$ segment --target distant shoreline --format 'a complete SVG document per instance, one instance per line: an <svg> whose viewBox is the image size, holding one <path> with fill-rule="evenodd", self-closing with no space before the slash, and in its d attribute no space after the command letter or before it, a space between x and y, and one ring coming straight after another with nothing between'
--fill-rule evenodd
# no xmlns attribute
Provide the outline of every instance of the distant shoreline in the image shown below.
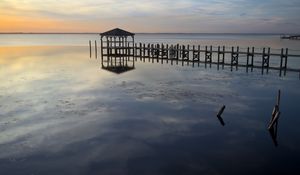
<svg viewBox="0 0 300 175"><path fill-rule="evenodd" d="M134 34L167 34L182 35L186 34L191 35L225 35L284 35L281 33L168 33L164 32L160 33L161 32L155 33L156 32L152 33L138 32ZM43 34L96 34L100 34L100 32L98 33L80 32L73 33L69 33L61 32L63 33L56 32L58 33L49 32L51 33L33 32L2 32L4 33L0 33L0 35L9 34ZM287 35L298 35L296 34L284 34Z"/></svg>

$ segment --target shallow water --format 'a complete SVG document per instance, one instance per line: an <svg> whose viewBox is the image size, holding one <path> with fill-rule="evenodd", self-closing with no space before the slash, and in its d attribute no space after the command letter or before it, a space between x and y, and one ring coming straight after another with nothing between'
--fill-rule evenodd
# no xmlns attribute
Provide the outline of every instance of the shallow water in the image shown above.
<svg viewBox="0 0 300 175"><path fill-rule="evenodd" d="M0 48L0 167L0 174L299 174L300 139L298 135L300 133L298 111L300 99L300 88L299 73L288 73L286 77L279 77L277 71L272 71L267 75L261 75L259 69L247 74L243 69L231 72L228 68L218 71L215 66L205 69L203 65L196 67L137 61L134 70L118 75L101 69L99 60L89 58L88 48L84 46L47 46L13 46ZM278 88L282 91L277 141L279 146L275 146L267 128L275 102ZM223 105L227 106L222 116L225 124L223 127L215 115Z"/></svg>

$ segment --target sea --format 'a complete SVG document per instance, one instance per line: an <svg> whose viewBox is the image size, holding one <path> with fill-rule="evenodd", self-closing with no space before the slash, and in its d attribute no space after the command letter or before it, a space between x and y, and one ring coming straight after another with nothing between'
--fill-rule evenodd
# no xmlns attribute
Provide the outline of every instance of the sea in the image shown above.
<svg viewBox="0 0 300 175"><path fill-rule="evenodd" d="M241 174L246 175L261 174L265 175L284 174L292 175L300 174L300 120L299 116L300 92L300 73L287 71L285 76L279 76L279 70L271 70L263 75L260 68L247 72L245 67L231 70L228 66L217 70L217 65L207 66L202 64L194 66L140 59L136 59L134 69L118 74L102 69L100 48L96 57L94 46L95 41L100 45L100 34L0 34L0 174L20 175L27 174L55 175L66 174L83 175L87 174L120 175L194 175L198 174L219 175ZM135 43L195 45L216 47L225 46L227 50L238 46L242 50L254 46L257 52L269 47L272 53L280 53L282 48L288 48L289 54L300 55L300 41L280 39L279 34L230 34L136 33ZM268 129L274 107L280 90L279 116L272 130ZM300 56L288 57L288 68L300 69ZM270 57L271 65L278 65L280 57ZM261 57L254 57L254 63L260 64ZM217 114L224 105L224 112L217 118ZM92 41L93 47L90 57L89 42ZM240 59L246 59L242 55Z"/></svg>

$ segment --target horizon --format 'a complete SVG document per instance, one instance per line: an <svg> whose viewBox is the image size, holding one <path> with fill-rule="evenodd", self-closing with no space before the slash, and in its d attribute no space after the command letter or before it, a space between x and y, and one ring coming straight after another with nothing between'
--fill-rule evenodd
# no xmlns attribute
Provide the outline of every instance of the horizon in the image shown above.
<svg viewBox="0 0 300 175"><path fill-rule="evenodd" d="M97 31L105 31L117 27L136 33L278 33L282 34L289 33L299 33L300 29L300 18L298 14L300 10L300 2L295 0L280 1L278 0L251 1L241 0L215 0L211 1L181 0L156 0L150 1L142 0L138 1L134 0L123 1L119 0L98 0L100 1L88 0L83 2L74 0L62 0L58 1L44 0L28 0L24 1L10 0L2 0L0 3L0 19L1 23L0 30L1 33L99 33Z"/></svg>
<svg viewBox="0 0 300 175"><path fill-rule="evenodd" d="M229 34L236 35L300 35L300 33L258 33L260 32L254 33L228 33L230 32L226 33L222 32L218 33L200 32L136 32L133 34L208 34L215 35L213 34L220 35L231 35ZM0 32L0 34L100 34L104 32L102 32Z"/></svg>

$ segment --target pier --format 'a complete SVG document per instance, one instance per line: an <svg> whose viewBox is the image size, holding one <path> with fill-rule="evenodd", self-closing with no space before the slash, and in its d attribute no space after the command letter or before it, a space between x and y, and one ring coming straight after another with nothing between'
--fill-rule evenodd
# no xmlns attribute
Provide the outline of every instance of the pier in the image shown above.
<svg viewBox="0 0 300 175"><path fill-rule="evenodd" d="M285 39L296 40L300 40L300 35L284 35L280 37L282 38L280 39Z"/></svg>
<svg viewBox="0 0 300 175"><path fill-rule="evenodd" d="M288 48L283 48L274 53L270 47L262 48L256 48L252 47L242 48L238 46L233 47L217 46L185 45L173 44L134 43L134 34L117 28L100 34L101 38L101 62L103 68L117 66L116 64L121 62L120 59L126 66L128 62L132 62L134 69L134 62L139 60L144 62L146 61L154 63L155 62L175 64L198 66L202 63L206 68L216 64L218 69L224 69L225 66L230 67L230 71L237 70L241 67L245 68L246 72L253 71L253 69L260 69L262 74L267 73L271 70L279 70L279 76L286 75L287 71L295 72L299 72L299 79L300 77L300 68L288 68L288 58L297 57L300 59L300 55L290 54ZM91 55L91 41L90 44L90 57ZM95 52L97 52L97 47L95 47Z"/></svg>
<svg viewBox="0 0 300 175"><path fill-rule="evenodd" d="M300 57L300 55L289 54L289 48L282 48L279 53L271 53L271 48L265 48L259 49L252 47L242 49L239 47L230 47L230 48L223 46L214 47L212 46L197 46L183 45L175 44L177 45L159 44L148 44L140 43L135 45L134 50L134 58L137 60L144 61L146 60L154 62L156 59L156 62L164 62L174 64L190 64L193 66L203 64L207 67L207 66L211 67L212 64L217 65L217 69L224 68L224 66L230 66L231 71L236 70L240 67L244 67L246 70L246 72L251 71L255 68L257 69L261 69L262 74L266 73L270 70L279 70L279 76L286 75L286 71L300 72L300 68L298 69L288 68L288 57ZM277 57L277 60L273 59L271 58ZM271 59L273 60L272 64L270 64Z"/></svg>

